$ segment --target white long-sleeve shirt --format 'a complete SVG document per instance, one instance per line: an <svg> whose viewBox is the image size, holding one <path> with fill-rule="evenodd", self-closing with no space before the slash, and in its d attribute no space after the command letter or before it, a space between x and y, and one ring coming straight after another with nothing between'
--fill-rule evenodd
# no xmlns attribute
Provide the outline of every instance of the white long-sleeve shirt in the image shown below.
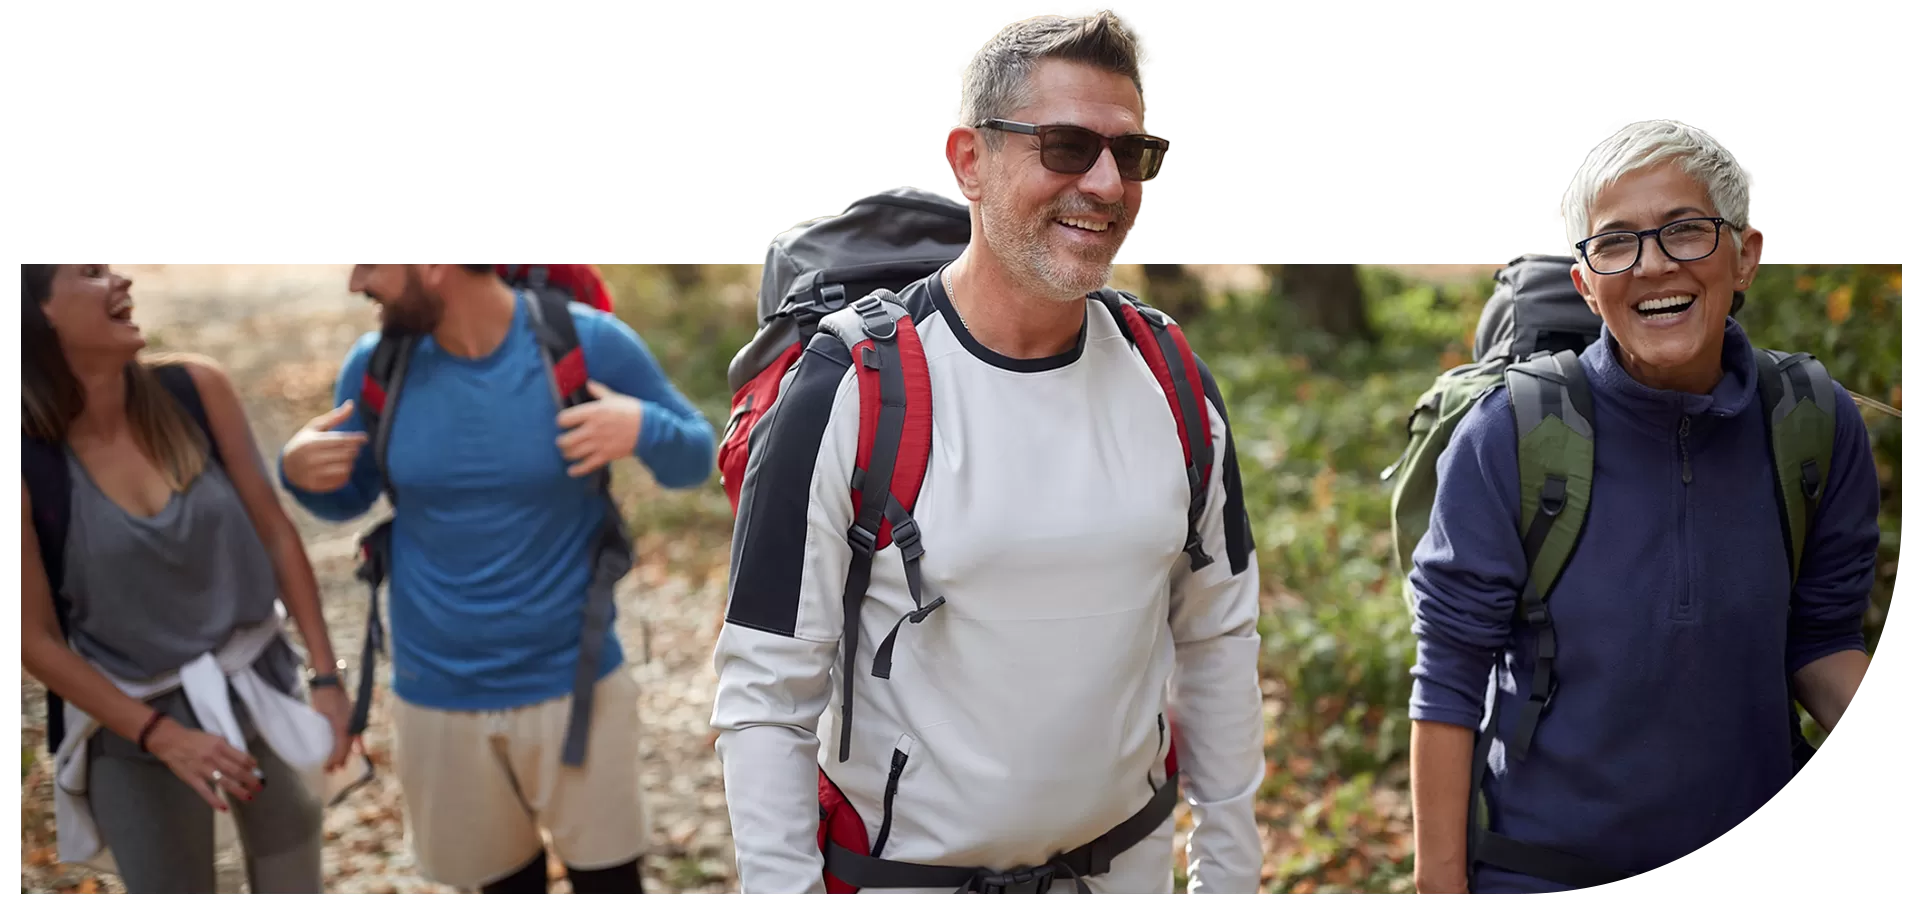
<svg viewBox="0 0 1920 902"><path fill-rule="evenodd" d="M749 892L820 892L818 767L844 792L876 842L894 785L885 859L1002 869L1035 865L1098 837L1141 809L1164 778L1169 718L1179 727L1179 765L1196 822L1189 849L1189 886L1194 891L1255 892L1262 858L1251 803L1264 774L1257 632L1257 572L1223 405L1205 370L1215 457L1200 534L1211 564L1194 572L1184 551L1189 497L1179 436L1164 393L1109 311L1090 299L1080 342L1068 353L1038 361L1003 358L972 339L933 277L901 293L925 347L932 387L932 451L914 514L923 534L923 602L947 601L922 623L901 625L889 680L872 676L873 652L913 605L897 546L880 550L860 616L849 761L838 760L843 589L852 552L845 537L856 514L848 488L859 442L859 392L847 351L830 335L817 336L755 431L735 529L728 615L714 654L719 683L714 712L742 889ZM1171 823L1088 883L1095 892L1165 892L1172 883Z"/></svg>

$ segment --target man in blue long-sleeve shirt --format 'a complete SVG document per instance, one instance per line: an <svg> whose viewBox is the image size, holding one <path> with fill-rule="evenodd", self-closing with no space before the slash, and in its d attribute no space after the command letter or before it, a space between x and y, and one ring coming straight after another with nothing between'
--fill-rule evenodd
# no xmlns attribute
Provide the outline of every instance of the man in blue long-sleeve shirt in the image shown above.
<svg viewBox="0 0 1920 902"><path fill-rule="evenodd" d="M632 454L667 488L697 486L711 473L714 440L710 424L668 381L639 337L621 320L578 303L569 306L595 400L561 411L530 319L533 296L509 286L484 265L358 265L350 286L380 304L383 332L417 335L391 417L385 474L396 499L392 528L390 600L397 773L405 792L410 839L424 872L442 883L490 890L545 892L547 865L539 828L548 829L578 891L640 891L637 862L645 841L638 782L636 689L610 622L599 656L584 767L563 767L561 749L579 656L593 542L605 509L588 475ZM343 521L367 512L385 488L360 412L362 379L381 333L370 333L354 344L338 377L335 408L290 439L281 460L282 482L300 503L318 516Z"/></svg>
<svg viewBox="0 0 1920 902"><path fill-rule="evenodd" d="M1579 358L1593 401L1591 498L1580 540L1548 596L1555 640L1552 693L1523 759L1513 749L1542 649L1536 632L1514 618L1530 576L1521 533L1521 482L1514 400L1503 386L1489 393L1463 418L1440 459L1431 525L1412 556L1417 658L1411 708L1417 887L1424 892L1541 892L1568 888L1559 874L1635 874L1663 866L1715 840L1767 802L1794 774L1792 700L1830 730L1851 700L1868 664L1861 630L1878 546L1876 471L1860 411L1836 383L1831 464L1795 580L1788 557L1754 349L1730 313L1733 294L1751 285L1763 239L1747 222L1747 176L1719 143L1676 122L1632 125L1594 150L1566 196L1569 237L1578 252L1573 281L1606 328ZM1467 858L1468 811L1475 788L1485 791L1487 827L1504 843L1528 845L1524 874ZM1498 706L1486 759L1476 761L1475 739L1491 697ZM1482 765L1487 778L1476 788L1469 775Z"/></svg>

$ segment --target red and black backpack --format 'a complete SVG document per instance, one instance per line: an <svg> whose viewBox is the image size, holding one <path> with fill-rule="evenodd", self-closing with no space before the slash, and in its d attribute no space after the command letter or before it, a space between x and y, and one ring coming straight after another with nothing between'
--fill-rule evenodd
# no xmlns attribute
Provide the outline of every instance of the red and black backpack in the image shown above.
<svg viewBox="0 0 1920 902"><path fill-rule="evenodd" d="M750 439L809 341L819 332L831 333L845 345L856 369L860 403L860 436L850 490L856 515L847 538L854 552L843 594L841 761L848 760L860 606L868 590L874 555L891 544L900 547L915 608L879 645L869 672L881 680L890 678L893 643L902 624L921 622L945 601L922 602L920 530L912 515L931 451L932 402L927 360L913 319L895 294L956 259L971 237L968 208L928 192L905 188L863 198L838 215L805 222L776 237L768 254L759 298L762 324L753 340L739 351L728 370L734 401L718 452L718 466L736 517L752 445ZM1198 363L1177 323L1126 293L1104 288L1097 296L1159 380L1180 435L1190 495L1186 552L1195 571L1211 562L1202 549L1197 525L1205 508L1214 457L1210 417ZM824 852L830 842L862 855L870 851L866 827L823 771L818 778L822 821L817 835ZM856 888L827 874L830 892L856 892ZM1174 742L1170 742L1166 765L1169 778L1178 773Z"/></svg>

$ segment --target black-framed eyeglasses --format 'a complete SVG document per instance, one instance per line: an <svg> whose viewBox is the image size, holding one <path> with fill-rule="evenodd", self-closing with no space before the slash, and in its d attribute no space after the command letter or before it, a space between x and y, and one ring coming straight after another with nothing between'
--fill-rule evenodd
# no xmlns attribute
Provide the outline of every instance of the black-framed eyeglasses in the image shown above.
<svg viewBox="0 0 1920 902"><path fill-rule="evenodd" d="M1632 269L1639 261L1646 238L1653 237L1667 257L1677 262L1686 262L1706 258L1717 250L1721 227L1727 221L1720 217L1694 217L1671 222L1657 228L1637 231L1621 230L1602 232L1574 244L1590 269L1598 275L1615 274Z"/></svg>
<svg viewBox="0 0 1920 902"><path fill-rule="evenodd" d="M1168 140L1145 134L1126 134L1110 138L1087 128L1068 124L1037 125L994 118L979 122L976 127L1038 136L1041 147L1041 162L1048 170L1064 174L1083 174L1093 167L1103 151L1110 148L1122 179L1130 181L1148 181L1156 176L1170 146Z"/></svg>

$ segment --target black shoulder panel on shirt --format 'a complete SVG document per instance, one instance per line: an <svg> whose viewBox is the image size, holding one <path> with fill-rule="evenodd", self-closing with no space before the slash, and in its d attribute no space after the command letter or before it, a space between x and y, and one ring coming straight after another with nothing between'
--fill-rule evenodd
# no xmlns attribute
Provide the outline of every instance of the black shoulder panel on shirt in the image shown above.
<svg viewBox="0 0 1920 902"><path fill-rule="evenodd" d="M1249 517L1245 507L1241 479L1230 421L1224 401L1213 376L1203 360L1195 355L1205 395L1219 412L1225 426L1226 445L1222 463L1222 479L1224 494L1223 527L1231 572L1237 575L1246 569L1251 557L1253 542Z"/></svg>
<svg viewBox="0 0 1920 902"><path fill-rule="evenodd" d="M769 413L756 426L749 439L749 465L743 483L734 535L727 621L741 626L793 636L798 616L813 472L839 386L852 360L846 346L833 336L824 332L815 335L800 358L795 373Z"/></svg>

